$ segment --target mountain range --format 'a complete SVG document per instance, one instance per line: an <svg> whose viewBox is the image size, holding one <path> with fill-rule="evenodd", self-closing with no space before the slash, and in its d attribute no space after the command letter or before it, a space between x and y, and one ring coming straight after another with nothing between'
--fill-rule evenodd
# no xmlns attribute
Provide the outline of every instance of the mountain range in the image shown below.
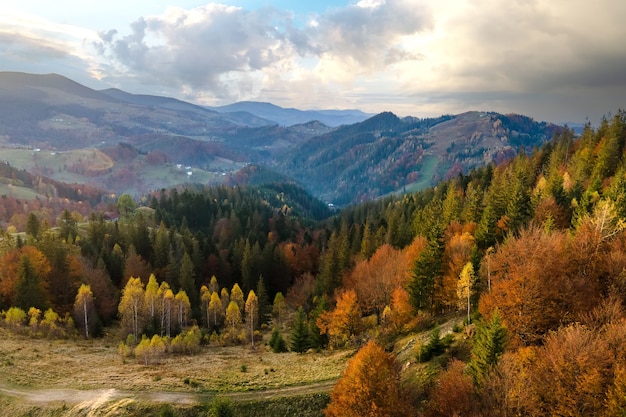
<svg viewBox="0 0 626 417"><path fill-rule="evenodd" d="M326 110L308 111L282 108L269 103L245 102L211 108L167 97L131 94L118 89L94 90L56 74L40 75L0 71L0 147L2 159L17 167L67 183L83 183L115 193L129 193L136 196L181 183L236 183L268 180L297 181L322 200L339 205L355 203L391 193L418 190L478 166L513 157L521 147L529 148L549 140L561 127L522 116L476 111L433 118L400 117L388 112L372 115L356 110Z"/></svg>

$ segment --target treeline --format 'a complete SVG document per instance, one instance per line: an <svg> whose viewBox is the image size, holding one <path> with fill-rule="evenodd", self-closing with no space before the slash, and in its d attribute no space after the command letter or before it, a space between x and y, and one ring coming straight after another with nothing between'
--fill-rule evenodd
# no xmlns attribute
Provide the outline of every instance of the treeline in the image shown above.
<svg viewBox="0 0 626 417"><path fill-rule="evenodd" d="M33 306L44 310L50 307L61 313L71 312L75 296L80 284L88 284L93 292L98 315L106 325L116 318L119 295L130 277L138 277L146 284L153 273L159 282L168 281L175 292L182 288L190 295L192 319L201 322L200 290L203 285L208 285L212 276L217 276L222 286L230 288L238 283L246 293L257 288L260 277L264 276L268 295L272 297L279 292L286 294L295 278L305 273L316 274L320 250L324 247L323 234L315 233L308 227L316 218L329 212L322 203L307 205L314 199L298 187L286 184L257 187L205 187L163 191L148 200L148 206L137 207L128 195L119 198L116 217L93 213L87 222L82 222L82 217L65 210L55 222L56 228L46 227L38 211L31 211L24 222L25 235L4 234L0 256L0 310L16 306L26 311ZM32 291L22 297L19 282L26 279L21 263L36 265L33 274L37 280ZM183 280L180 275L185 260L191 261L191 278ZM31 294L40 294L34 299Z"/></svg>

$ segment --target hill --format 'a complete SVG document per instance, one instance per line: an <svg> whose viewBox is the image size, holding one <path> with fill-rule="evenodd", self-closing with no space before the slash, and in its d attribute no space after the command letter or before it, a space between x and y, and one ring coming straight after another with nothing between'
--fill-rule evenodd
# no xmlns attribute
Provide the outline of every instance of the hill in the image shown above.
<svg viewBox="0 0 626 417"><path fill-rule="evenodd" d="M171 98L147 95L136 95L115 89L96 91L57 74L39 75L0 71L0 144L4 158L14 166L49 176L60 181L82 183L120 193L130 193L136 195L186 182L219 183L228 172L235 172L250 162L268 162L293 145L331 129L318 122L312 122L287 128L281 127L275 123L241 111L222 114L203 107ZM74 155L81 149L90 153L115 148L120 144L135 148L124 160L112 158L112 164L104 170L71 169L87 162ZM181 167L193 167L193 177L188 175L189 169L181 171Z"/></svg>
<svg viewBox="0 0 626 417"><path fill-rule="evenodd" d="M357 110L338 111L334 110L307 111L281 108L269 103L243 102L212 109L168 97L132 94L116 89L96 91L56 74L38 75L0 71L0 145L7 160L14 166L65 182L85 184L113 192L137 195L183 183L214 184L248 175L233 175L249 164L264 165L277 173L300 182L316 196L337 205L346 205L394 193L419 190L478 166L512 157L522 147L530 148L548 140L560 128L547 123L539 123L525 116L475 112L424 119L409 117L401 119L389 112L371 117ZM125 154L123 159L112 157L99 168L91 164L85 155L93 155L102 163L101 153Z"/></svg>
<svg viewBox="0 0 626 417"><path fill-rule="evenodd" d="M442 116L438 118L420 119L409 117L401 119L389 112L375 116L363 122L343 127L310 139L295 147L278 162L277 169L301 182L315 194L329 202L342 205L365 201L389 193L404 191L415 191L434 185L441 180L450 178L479 166L513 157L521 147L530 148L544 143L560 130L558 126L543 122L539 123L525 116L478 112L469 112L454 116Z"/></svg>

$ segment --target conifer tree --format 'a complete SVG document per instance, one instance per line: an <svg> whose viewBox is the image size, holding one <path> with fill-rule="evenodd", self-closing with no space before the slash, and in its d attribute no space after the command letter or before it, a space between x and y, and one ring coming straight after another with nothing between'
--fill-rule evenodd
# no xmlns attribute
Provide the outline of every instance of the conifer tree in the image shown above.
<svg viewBox="0 0 626 417"><path fill-rule="evenodd" d="M15 305L25 311L31 307L35 307L41 310L45 310L48 305L47 294L43 286L42 279L33 265L30 257L26 254L22 254L19 261L17 281L15 289Z"/></svg>
<svg viewBox="0 0 626 417"><path fill-rule="evenodd" d="M271 306L269 302L269 299L264 280L263 275L260 275L257 285L256 293L258 300L258 319L260 324L267 324L271 318Z"/></svg>
<svg viewBox="0 0 626 417"><path fill-rule="evenodd" d="M438 233L435 233L429 240L426 248L420 254L414 265L412 273L412 277L408 288L412 305L417 310L433 310L434 306L435 285L442 275L442 258L445 247Z"/></svg>
<svg viewBox="0 0 626 417"><path fill-rule="evenodd" d="M288 351L287 345L280 332L278 328L274 328L269 342L269 345L274 353L282 353Z"/></svg>
<svg viewBox="0 0 626 417"><path fill-rule="evenodd" d="M365 259L369 259L374 253L376 248L375 245L374 238L369 221L366 221L363 231L360 250L361 254Z"/></svg>
<svg viewBox="0 0 626 417"><path fill-rule="evenodd" d="M182 256L179 278L179 284L181 289L185 291L189 299L190 304L195 317L198 312L198 304L197 300L198 296L197 290L195 284L195 273L193 263L189 255L186 251Z"/></svg>
<svg viewBox="0 0 626 417"><path fill-rule="evenodd" d="M503 325L501 319L497 310L495 310L491 318L488 322L481 322L477 327L471 355L471 359L468 365L468 371L479 385L490 368L496 364L504 351L507 339L506 330Z"/></svg>
<svg viewBox="0 0 626 417"><path fill-rule="evenodd" d="M303 309L300 307L297 312L293 328L291 334L291 341L290 346L291 350L298 353L302 353L306 351L309 347L309 332L306 319L306 315Z"/></svg>

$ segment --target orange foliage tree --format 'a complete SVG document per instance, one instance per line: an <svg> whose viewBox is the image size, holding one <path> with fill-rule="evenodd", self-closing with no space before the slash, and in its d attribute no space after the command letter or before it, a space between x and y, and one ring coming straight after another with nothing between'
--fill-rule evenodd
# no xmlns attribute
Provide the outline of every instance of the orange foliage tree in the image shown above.
<svg viewBox="0 0 626 417"><path fill-rule="evenodd" d="M338 295L335 309L331 311L326 311L321 314L316 322L321 334L326 334L329 336L331 345L336 346L342 346L346 344L351 337L358 334L360 330L361 312L357 300L357 294L352 290L347 290L342 292Z"/></svg>
<svg viewBox="0 0 626 417"><path fill-rule="evenodd" d="M622 367L626 360L626 321L621 303L609 298L586 316L587 325L575 324L560 328L546 336L542 346L524 347L504 355L496 371L489 374L481 393L483 410L491 410L488 415L498 416L505 415L560 416L619 416L626 412L626 400L623 395L626 386Z"/></svg>
<svg viewBox="0 0 626 417"><path fill-rule="evenodd" d="M13 306L15 302L17 285L19 278L19 273L20 259L24 256L28 257L33 270L42 281L43 286L47 291L48 278L51 268L49 261L43 253L34 246L24 246L21 248L12 250L6 253L0 260L0 293L2 296L2 305L7 306Z"/></svg>
<svg viewBox="0 0 626 417"><path fill-rule="evenodd" d="M446 232L447 241L443 255L444 273L442 279L442 284L441 288L436 288L435 296L438 304L448 310L453 310L457 308L458 302L457 292L459 277L464 267L470 260L473 248L475 247L475 242L474 238L470 232L462 230L453 230L452 225Z"/></svg>
<svg viewBox="0 0 626 417"><path fill-rule="evenodd" d="M371 340L367 345L360 349L354 357L349 362L341 378L331 392L331 402L324 411L326 417L372 417L395 416L399 417L412 415L412 408L408 397L400 382L400 370L393 356L385 351Z"/></svg>
<svg viewBox="0 0 626 417"><path fill-rule="evenodd" d="M375 312L379 318L385 307L390 304L391 296L394 289L405 285L408 280L408 276L409 270L403 261L402 252L393 248L390 244L385 244L374 253L369 260L364 260L358 263L352 271L344 280L344 287L354 290L357 295L361 308L366 312Z"/></svg>
<svg viewBox="0 0 626 417"><path fill-rule="evenodd" d="M465 366L463 362L456 360L452 360L448 365L447 369L439 376L432 390L425 416L430 417L470 416L477 415L476 402L474 396L474 386L472 378L464 372Z"/></svg>
<svg viewBox="0 0 626 417"><path fill-rule="evenodd" d="M511 347L538 343L547 332L555 329L567 319L571 320L576 300L595 292L591 286L582 294L576 294L571 287L571 265L568 260L567 243L567 234L562 232L546 233L540 229L534 228L520 232L520 237L511 237L504 242L490 258L491 291L482 295L479 305L479 312L488 318L497 308L509 333Z"/></svg>

